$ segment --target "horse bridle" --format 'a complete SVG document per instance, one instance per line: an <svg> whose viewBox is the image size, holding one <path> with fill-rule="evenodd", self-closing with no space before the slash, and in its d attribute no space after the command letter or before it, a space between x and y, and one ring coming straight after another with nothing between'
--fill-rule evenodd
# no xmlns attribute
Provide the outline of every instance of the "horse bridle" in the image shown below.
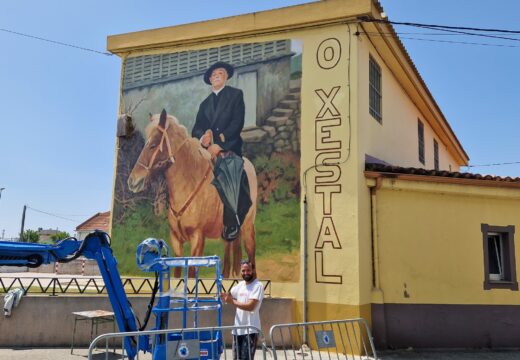
<svg viewBox="0 0 520 360"><path fill-rule="evenodd" d="M175 153L173 153L171 144L169 138L167 137L167 133L168 125L165 129L158 125L157 129L162 132L162 136L159 145L153 153L148 165L144 164L138 160L137 164L144 168L147 172L151 172L150 171L154 165L155 159L160 152L162 152L164 142L168 150L168 159L165 161L170 161L173 165L175 162L175 156L189 139L189 136L182 142Z"/></svg>

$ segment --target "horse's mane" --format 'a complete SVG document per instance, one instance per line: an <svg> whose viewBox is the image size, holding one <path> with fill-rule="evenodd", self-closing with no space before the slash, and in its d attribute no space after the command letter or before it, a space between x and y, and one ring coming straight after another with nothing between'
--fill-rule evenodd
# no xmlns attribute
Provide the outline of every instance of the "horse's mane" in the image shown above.
<svg viewBox="0 0 520 360"><path fill-rule="evenodd" d="M178 136L183 139L188 138L188 143L185 147L189 149L190 155L195 158L202 156L206 159L210 159L211 157L209 153L204 149L200 146L200 142L196 139L191 137L187 130L185 126L179 123L178 119L172 115L168 114L166 127L173 129L175 136ZM145 130L146 140L150 138L153 130L158 126L159 122L160 114L154 114L150 122L147 126Z"/></svg>

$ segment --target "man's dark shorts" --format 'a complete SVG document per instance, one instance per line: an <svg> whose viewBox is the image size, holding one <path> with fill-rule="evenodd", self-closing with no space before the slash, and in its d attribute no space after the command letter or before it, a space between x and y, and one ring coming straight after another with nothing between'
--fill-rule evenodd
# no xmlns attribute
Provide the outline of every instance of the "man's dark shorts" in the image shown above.
<svg viewBox="0 0 520 360"><path fill-rule="evenodd" d="M233 360L247 360L254 359L255 350L257 345L258 335L256 332L251 334L241 335L234 335L233 338L234 341L233 346Z"/></svg>

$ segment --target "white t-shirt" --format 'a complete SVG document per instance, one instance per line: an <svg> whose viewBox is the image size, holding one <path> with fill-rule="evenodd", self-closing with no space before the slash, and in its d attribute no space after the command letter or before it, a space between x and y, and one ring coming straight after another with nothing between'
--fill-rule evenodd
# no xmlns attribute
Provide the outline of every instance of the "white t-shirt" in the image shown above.
<svg viewBox="0 0 520 360"><path fill-rule="evenodd" d="M258 302L253 311L245 311L237 308L235 318L235 326L251 325L261 330L259 311L264 295L263 287L260 281L256 279L247 285L245 281L240 281L238 285L233 287L230 292L233 298L239 302L245 304L251 299L256 299ZM238 335L244 335L248 333L248 328L233 330L233 334ZM249 329L249 333L256 333L255 329Z"/></svg>

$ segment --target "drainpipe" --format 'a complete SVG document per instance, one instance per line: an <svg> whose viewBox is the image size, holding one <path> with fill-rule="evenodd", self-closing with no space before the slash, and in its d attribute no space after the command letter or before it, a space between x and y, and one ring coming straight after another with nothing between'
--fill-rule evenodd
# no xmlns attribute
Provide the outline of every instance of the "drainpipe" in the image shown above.
<svg viewBox="0 0 520 360"><path fill-rule="evenodd" d="M304 256L303 265L304 269L303 270L303 322L306 323L307 321L307 304L308 298L307 300L308 295L307 278L308 272L307 259L308 255L307 254L308 250L307 239L307 197L305 193L303 202L304 208L304 225L303 241L304 239L303 248L303 258ZM307 333L307 329L304 325L303 332L303 343L308 345Z"/></svg>
<svg viewBox="0 0 520 360"><path fill-rule="evenodd" d="M371 205L371 227L374 262L373 271L374 269L374 288L380 290L379 258L378 239L379 237L377 223L377 200L376 196L377 190L381 189L382 181L382 177L378 176L375 180L376 182L375 186L370 187Z"/></svg>
<svg viewBox="0 0 520 360"><path fill-rule="evenodd" d="M386 347L387 343L387 327L385 303L384 298L384 294L381 288L379 261L379 240L377 214L377 200L376 193L381 187L383 178L380 175L374 179L376 182L374 186L370 186L371 208L371 227L373 259L373 269L374 273L373 286L373 292L377 293L382 306L382 312L378 318L379 326L378 325L379 332L378 336L381 346ZM374 328L374 322L375 318L372 318L372 325Z"/></svg>

